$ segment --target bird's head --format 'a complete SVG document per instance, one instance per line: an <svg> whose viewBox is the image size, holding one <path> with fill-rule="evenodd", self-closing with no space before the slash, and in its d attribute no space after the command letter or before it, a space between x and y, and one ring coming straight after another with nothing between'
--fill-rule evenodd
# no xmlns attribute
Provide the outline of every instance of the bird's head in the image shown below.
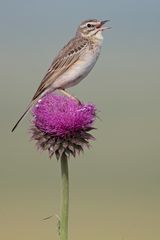
<svg viewBox="0 0 160 240"><path fill-rule="evenodd" d="M102 31L106 30L104 29L109 29L111 28L103 25L109 21L109 20L100 21L96 19L92 19L84 21L83 21L80 25L77 30L76 35L79 35L86 38L93 38L91 37L100 39L104 38L102 36Z"/></svg>

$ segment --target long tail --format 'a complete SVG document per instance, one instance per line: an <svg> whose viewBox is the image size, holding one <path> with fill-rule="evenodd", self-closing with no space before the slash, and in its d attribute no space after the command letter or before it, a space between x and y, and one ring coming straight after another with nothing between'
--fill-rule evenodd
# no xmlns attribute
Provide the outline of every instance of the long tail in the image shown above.
<svg viewBox="0 0 160 240"><path fill-rule="evenodd" d="M23 114L19 119L12 129L11 131L13 132L17 127L22 119L25 117L28 112L32 107L33 106L37 103L40 98L41 100L41 97L47 93L48 91L49 93L48 89L43 89L43 91L39 92L39 93L38 95L36 91L36 93L32 99L32 100L28 106L26 110ZM38 89L37 92L39 89L38 87ZM53 89L52 90L53 92Z"/></svg>
<svg viewBox="0 0 160 240"><path fill-rule="evenodd" d="M33 106L34 102L31 102L26 110L23 114L19 119L12 129L11 131L13 132L17 127L22 119L23 119L28 112L31 108Z"/></svg>

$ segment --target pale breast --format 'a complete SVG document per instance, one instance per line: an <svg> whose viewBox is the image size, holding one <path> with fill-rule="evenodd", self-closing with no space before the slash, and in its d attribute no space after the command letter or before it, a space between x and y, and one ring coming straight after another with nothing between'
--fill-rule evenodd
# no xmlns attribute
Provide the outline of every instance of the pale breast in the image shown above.
<svg viewBox="0 0 160 240"><path fill-rule="evenodd" d="M64 73L56 79L57 80L53 83L53 87L54 89L59 88L68 88L73 86L79 83L82 79L86 77L91 70L95 64L97 60L100 53L100 48L98 45L97 47L93 49L87 50L81 56L77 62Z"/></svg>

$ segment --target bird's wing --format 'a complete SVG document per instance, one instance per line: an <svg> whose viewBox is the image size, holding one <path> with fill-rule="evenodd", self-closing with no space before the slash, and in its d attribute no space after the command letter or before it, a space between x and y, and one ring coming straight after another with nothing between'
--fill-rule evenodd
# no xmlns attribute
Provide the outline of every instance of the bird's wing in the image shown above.
<svg viewBox="0 0 160 240"><path fill-rule="evenodd" d="M46 74L42 80L40 84L27 109L20 118L14 126L12 130L12 132L13 132L20 122L31 108L37 101L42 95L53 83L56 79L66 71L70 67L76 62L83 53L83 52L87 45L87 43L86 39L79 38L75 37L77 38L72 39L59 53L52 63Z"/></svg>
<svg viewBox="0 0 160 240"><path fill-rule="evenodd" d="M58 55L54 60L51 65L46 74L42 80L35 94L32 99L32 101L36 100L41 94L53 84L53 82L69 68L77 61L83 52L86 46L86 42L87 43L85 39L80 39L74 38L76 39L73 39L60 51Z"/></svg>

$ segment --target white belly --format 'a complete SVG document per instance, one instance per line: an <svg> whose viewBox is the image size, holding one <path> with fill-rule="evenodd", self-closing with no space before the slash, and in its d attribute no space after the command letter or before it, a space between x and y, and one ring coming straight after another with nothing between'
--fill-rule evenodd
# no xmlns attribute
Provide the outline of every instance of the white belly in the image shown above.
<svg viewBox="0 0 160 240"><path fill-rule="evenodd" d="M82 79L86 77L91 70L95 64L99 55L100 51L100 50L99 46L95 51L91 50L90 49L90 53L84 55L71 67L68 70L55 80L52 87L55 89L59 88L63 88L65 89L73 86L79 83Z"/></svg>

